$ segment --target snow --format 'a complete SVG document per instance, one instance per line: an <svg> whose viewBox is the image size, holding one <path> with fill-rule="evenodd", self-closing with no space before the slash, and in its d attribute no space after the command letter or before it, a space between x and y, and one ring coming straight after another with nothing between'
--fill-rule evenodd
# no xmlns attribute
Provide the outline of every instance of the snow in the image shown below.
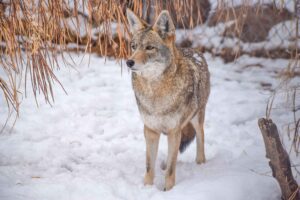
<svg viewBox="0 0 300 200"><path fill-rule="evenodd" d="M131 86L130 75L125 66L121 68L114 60L105 60L94 55L84 57L80 65L73 69L64 66L56 74L68 93L67 96L57 84L55 88L55 102L52 106L44 103L42 98L38 98L39 106L37 107L32 93L22 100L20 115L14 128L11 121L0 136L0 200L30 200L34 199L45 200L58 200L135 199L173 199L238 200L242 199L257 200L280 199L280 188L272 177L265 154L262 137L257 125L258 118L264 116L266 104L270 94L269 89L274 88L278 82L276 71L281 70L288 64L288 60L279 59L275 60L242 56L234 63L226 64L220 59L205 53L211 73L212 90L208 104L205 126L206 136L206 152L207 162L202 165L195 164L195 141L177 160L176 185L171 191L163 192L164 172L159 166L167 157L167 141L165 136L161 137L156 170L156 177L153 186L143 186L143 177L145 170L145 145L142 122L140 118ZM276 123L283 124L287 122L287 112L277 110L274 117ZM0 124L4 122L7 113L5 109L0 109ZM267 90L261 86L261 82L273 84ZM82 55L73 55L74 59L79 63ZM0 102L4 106L3 98ZM259 67L259 63L264 67Z"/></svg>
<svg viewBox="0 0 300 200"><path fill-rule="evenodd" d="M270 40L275 40L274 43L277 39L277 41L291 40L295 40L297 38L297 21L293 20L289 20L279 23L272 27L273 28L269 31L268 38ZM298 23L298 27L300 27L299 26L299 22ZM298 28L298 33L299 31L299 29L300 28Z"/></svg>

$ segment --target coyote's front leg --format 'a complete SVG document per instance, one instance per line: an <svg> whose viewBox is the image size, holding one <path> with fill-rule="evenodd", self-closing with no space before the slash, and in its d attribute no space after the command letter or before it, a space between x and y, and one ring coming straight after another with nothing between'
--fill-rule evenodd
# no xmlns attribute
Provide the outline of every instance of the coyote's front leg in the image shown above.
<svg viewBox="0 0 300 200"><path fill-rule="evenodd" d="M177 157L179 149L181 138L181 130L179 129L175 129L168 134L168 151L167 166L165 178L165 186L164 190L170 190L175 184L176 167Z"/></svg>
<svg viewBox="0 0 300 200"><path fill-rule="evenodd" d="M154 176L155 164L157 153L160 135L160 133L157 133L145 126L144 127L144 132L146 143L146 173L144 179L144 184L147 185L147 184L152 185L153 183Z"/></svg>

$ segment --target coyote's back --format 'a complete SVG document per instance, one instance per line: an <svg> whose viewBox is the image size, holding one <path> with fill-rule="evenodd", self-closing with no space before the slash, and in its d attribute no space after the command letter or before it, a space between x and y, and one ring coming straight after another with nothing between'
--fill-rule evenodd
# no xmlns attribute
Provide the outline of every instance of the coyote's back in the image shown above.
<svg viewBox="0 0 300 200"><path fill-rule="evenodd" d="M200 49L196 48L180 48L181 53L184 58L190 60L195 64L196 68L196 73L199 75L198 80L198 84L197 88L199 92L199 107L205 107L206 104L210 93L210 74L209 72L207 63Z"/></svg>

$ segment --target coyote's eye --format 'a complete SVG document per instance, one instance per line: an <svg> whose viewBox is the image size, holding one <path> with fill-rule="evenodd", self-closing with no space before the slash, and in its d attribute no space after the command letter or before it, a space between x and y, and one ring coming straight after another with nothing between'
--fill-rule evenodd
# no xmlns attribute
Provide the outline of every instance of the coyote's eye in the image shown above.
<svg viewBox="0 0 300 200"><path fill-rule="evenodd" d="M146 50L152 50L156 47L151 46L146 46Z"/></svg>
<svg viewBox="0 0 300 200"><path fill-rule="evenodd" d="M136 48L136 45L135 44L131 44L132 51L133 50L137 49Z"/></svg>

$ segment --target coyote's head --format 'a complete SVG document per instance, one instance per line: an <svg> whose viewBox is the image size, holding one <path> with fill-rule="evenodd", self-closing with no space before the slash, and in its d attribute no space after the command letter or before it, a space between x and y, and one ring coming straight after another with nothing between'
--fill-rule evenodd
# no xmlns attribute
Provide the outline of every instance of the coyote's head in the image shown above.
<svg viewBox="0 0 300 200"><path fill-rule="evenodd" d="M129 24L130 31L132 34L131 45L132 53L131 57L127 60L126 64L132 71L137 72L146 77L157 77L162 74L171 63L174 58L173 52L175 37L175 27L171 18L168 11L162 11L158 17L154 25L152 26L149 25L133 13L131 10L127 9L127 16Z"/></svg>

